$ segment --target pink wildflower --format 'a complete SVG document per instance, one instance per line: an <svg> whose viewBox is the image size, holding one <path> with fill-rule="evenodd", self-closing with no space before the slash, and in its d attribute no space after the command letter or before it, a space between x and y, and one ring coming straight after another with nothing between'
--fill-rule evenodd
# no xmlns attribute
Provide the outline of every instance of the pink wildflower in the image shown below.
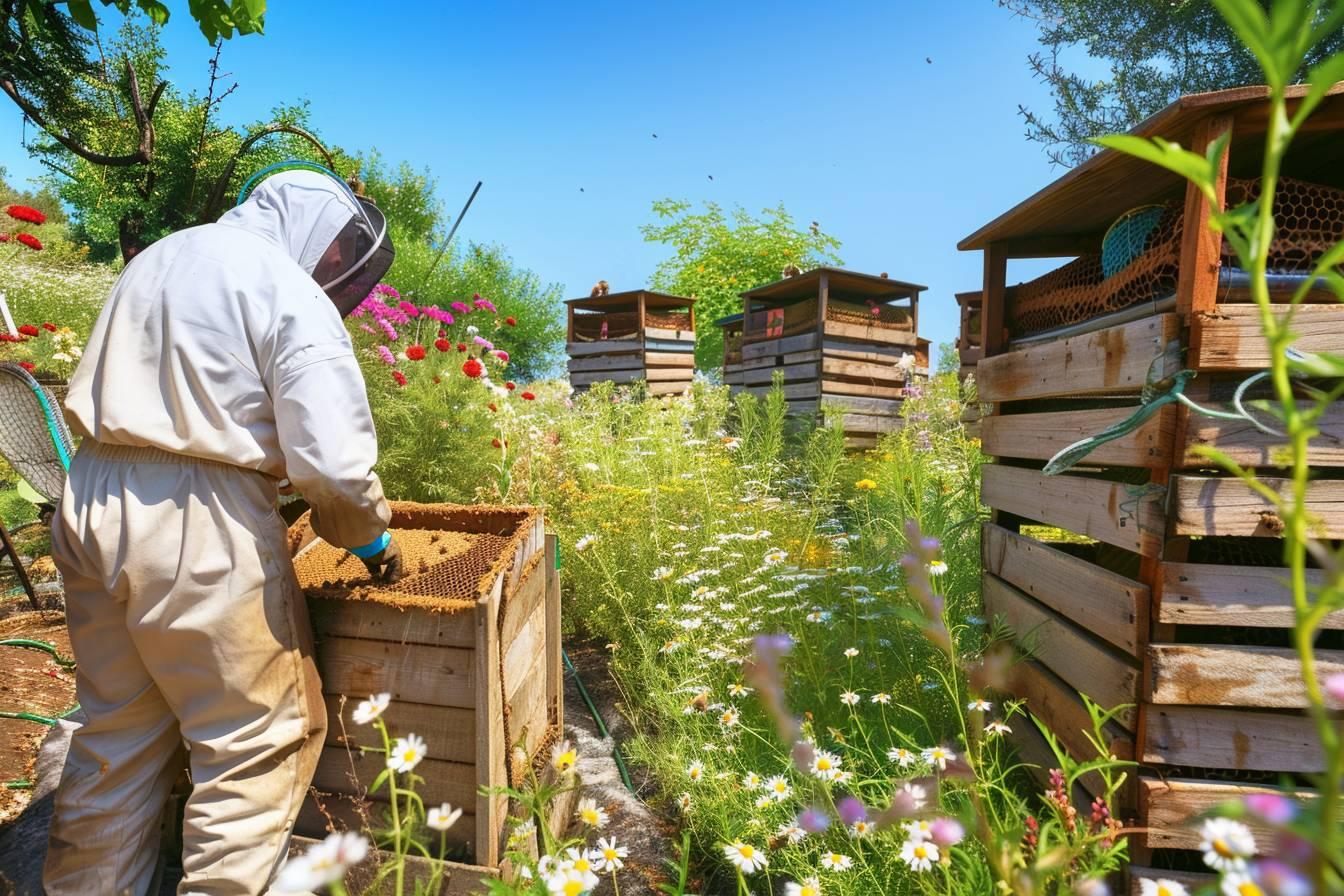
<svg viewBox="0 0 1344 896"><path fill-rule="evenodd" d="M378 322L389 340L396 341L400 338L397 331L390 322L383 318L379 318Z"/></svg>
<svg viewBox="0 0 1344 896"><path fill-rule="evenodd" d="M493 355L500 361L506 363L509 361L509 355L506 351L500 350L493 351Z"/></svg>
<svg viewBox="0 0 1344 896"><path fill-rule="evenodd" d="M451 303L450 307L455 311L463 314L470 313L471 309L467 304L459 301L456 301Z"/></svg>
<svg viewBox="0 0 1344 896"><path fill-rule="evenodd" d="M391 350L384 345L377 346L377 351L381 360L386 364L393 367L396 363L396 359Z"/></svg>
<svg viewBox="0 0 1344 896"><path fill-rule="evenodd" d="M420 310L412 302L402 300L398 305L399 309L405 313L410 318L414 318L420 315Z"/></svg>

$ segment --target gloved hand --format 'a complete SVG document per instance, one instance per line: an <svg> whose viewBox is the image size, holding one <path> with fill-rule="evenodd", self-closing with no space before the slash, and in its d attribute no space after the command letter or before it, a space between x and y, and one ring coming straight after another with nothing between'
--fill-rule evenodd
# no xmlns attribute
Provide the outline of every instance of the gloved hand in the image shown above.
<svg viewBox="0 0 1344 896"><path fill-rule="evenodd" d="M404 571L402 555L397 543L394 539L389 541L384 549L377 554L362 560L374 581L381 584L390 584L399 581L404 575Z"/></svg>

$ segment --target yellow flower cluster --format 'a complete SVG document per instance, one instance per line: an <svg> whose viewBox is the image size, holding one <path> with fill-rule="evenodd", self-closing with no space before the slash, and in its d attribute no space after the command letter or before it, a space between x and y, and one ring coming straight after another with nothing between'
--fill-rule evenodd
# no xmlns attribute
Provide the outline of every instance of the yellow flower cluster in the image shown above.
<svg viewBox="0 0 1344 896"><path fill-rule="evenodd" d="M865 478L855 482L855 488L861 490L871 490L876 489L877 483L871 479Z"/></svg>

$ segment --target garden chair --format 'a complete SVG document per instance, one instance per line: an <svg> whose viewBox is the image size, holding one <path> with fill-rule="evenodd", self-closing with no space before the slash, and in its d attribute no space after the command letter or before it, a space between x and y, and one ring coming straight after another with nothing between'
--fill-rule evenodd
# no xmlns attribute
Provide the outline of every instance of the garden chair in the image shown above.
<svg viewBox="0 0 1344 896"><path fill-rule="evenodd" d="M13 363L0 363L0 453L15 471L46 502L39 505L41 518L48 522L58 497L62 494L73 448L73 441L55 398L22 367ZM0 541L34 607L39 606L35 592L6 528L0 520Z"/></svg>

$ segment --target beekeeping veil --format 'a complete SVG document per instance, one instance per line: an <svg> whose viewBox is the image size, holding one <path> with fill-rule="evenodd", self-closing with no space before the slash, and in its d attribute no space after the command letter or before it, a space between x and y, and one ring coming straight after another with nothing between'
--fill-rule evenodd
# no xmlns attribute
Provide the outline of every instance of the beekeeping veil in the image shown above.
<svg viewBox="0 0 1344 896"><path fill-rule="evenodd" d="M356 195L343 180L321 166L292 161L265 168L251 178L239 193L239 204L220 218L220 223L234 224L258 232L278 243L318 283L344 318L350 314L389 270L395 255L385 216L372 201Z"/></svg>

